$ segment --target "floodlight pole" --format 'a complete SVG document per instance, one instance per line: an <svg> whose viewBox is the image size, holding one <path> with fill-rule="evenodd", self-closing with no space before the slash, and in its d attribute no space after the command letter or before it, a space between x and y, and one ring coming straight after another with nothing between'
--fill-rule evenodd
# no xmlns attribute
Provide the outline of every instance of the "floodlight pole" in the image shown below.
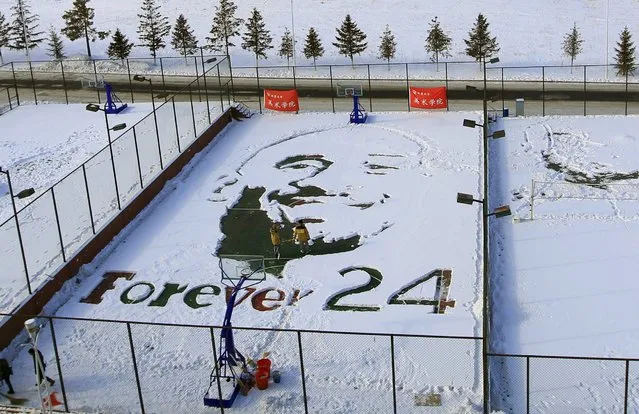
<svg viewBox="0 0 639 414"><path fill-rule="evenodd" d="M8 170L3 170L0 166L0 172L6 175L8 183L9 191L10 196L14 215L15 223L18 236L21 254L24 268L26 281L29 294L32 294L32 291L30 283L25 251L18 218L17 210L15 202L15 197L13 193L12 182L11 184L10 174Z"/></svg>
<svg viewBox="0 0 639 414"><path fill-rule="evenodd" d="M292 36L293 56L293 65L295 68L296 64L296 50L295 52L296 46L295 34L294 17L294 0L291 0L291 14L292 32Z"/></svg>
<svg viewBox="0 0 639 414"><path fill-rule="evenodd" d="M490 413L489 370L489 362L488 358L489 346L489 338L488 338L490 326L489 295L489 250L488 246L489 240L488 220L489 208L488 181L488 127L487 104L487 80L486 57L484 54L483 81L483 124L482 128L483 134L483 156L484 160L483 177L483 201L482 205L483 267L483 300L482 335L483 339L482 343L483 353L483 413Z"/></svg>

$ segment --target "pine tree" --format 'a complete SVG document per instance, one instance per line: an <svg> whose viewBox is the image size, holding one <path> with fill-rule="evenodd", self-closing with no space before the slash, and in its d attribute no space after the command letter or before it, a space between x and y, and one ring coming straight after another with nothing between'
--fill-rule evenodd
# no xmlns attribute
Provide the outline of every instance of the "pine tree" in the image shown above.
<svg viewBox="0 0 639 414"><path fill-rule="evenodd" d="M279 56L287 58L287 66L290 66L290 60L293 56L294 50L293 39L289 30L285 27L285 32L281 39L281 43L279 51Z"/></svg>
<svg viewBox="0 0 639 414"><path fill-rule="evenodd" d="M155 0L143 0L142 10L142 14L138 14L140 21L137 33L139 34L140 46L147 47L150 51L155 61L158 51L166 46L164 39L170 32L170 27L167 17L160 14L160 6L155 4Z"/></svg>
<svg viewBox="0 0 639 414"><path fill-rule="evenodd" d="M74 0L72 8L64 12L63 17L66 26L61 31L69 40L73 41L85 37L88 57L92 57L90 43L94 42L98 39L103 40L111 33L107 31L99 31L95 29L93 20L95 15L94 9L88 6L89 0Z"/></svg>
<svg viewBox="0 0 639 414"><path fill-rule="evenodd" d="M629 31L627 25L620 35L620 39L615 49L616 55L616 62L615 66L618 75L626 76L629 74L633 74L635 69L637 68L635 57L635 48L631 33Z"/></svg>
<svg viewBox="0 0 639 414"><path fill-rule="evenodd" d="M324 55L324 49L322 45L321 41L315 29L311 27L307 35L303 52L306 58L313 58L313 65L316 66L316 59Z"/></svg>
<svg viewBox="0 0 639 414"><path fill-rule="evenodd" d="M124 64L124 59L128 58L132 49L134 46L122 32L118 28L113 36L112 40L109 45L107 51L107 55L112 59L121 59Z"/></svg>
<svg viewBox="0 0 639 414"><path fill-rule="evenodd" d="M340 54L350 58L352 66L354 63L353 56L356 54L360 54L367 48L366 35L358 28L356 24L351 18L349 14L347 14L345 19L342 24L341 28L337 29L336 42L332 44L338 48Z"/></svg>
<svg viewBox="0 0 639 414"><path fill-rule="evenodd" d="M563 49L565 55L571 58L571 74L572 72L574 60L578 54L582 52L582 47L583 39L581 39L581 35L576 26L575 22L572 30L564 36Z"/></svg>
<svg viewBox="0 0 639 414"><path fill-rule="evenodd" d="M265 24L259 11L255 8L253 8L251 16L246 23L246 31L242 37L243 41L241 45L243 49L252 51L255 55L257 67L259 64L259 57L267 58L266 53L265 55L266 50L273 48L272 44L272 39L269 31L265 28Z"/></svg>
<svg viewBox="0 0 639 414"><path fill-rule="evenodd" d="M187 55L195 53L198 49L197 40L186 18L181 14L180 14L174 26L171 43L174 49L184 56L186 63Z"/></svg>
<svg viewBox="0 0 639 414"><path fill-rule="evenodd" d="M4 15L0 11L0 65L4 64L3 63L2 50L3 47L8 47L9 42L9 38L10 26L6 19Z"/></svg>
<svg viewBox="0 0 639 414"><path fill-rule="evenodd" d="M451 38L444 33L436 16L431 22L425 46L426 51L431 54L431 61L435 61L437 65L437 70L440 70L438 65L440 56L445 57L451 57L449 50L452 42Z"/></svg>
<svg viewBox="0 0 639 414"><path fill-rule="evenodd" d="M480 12L473 28L469 33L469 39L463 39L467 46L466 50L466 54L485 64L487 58L494 56L500 49L495 37L490 37L489 24L485 17Z"/></svg>
<svg viewBox="0 0 639 414"><path fill-rule="evenodd" d="M240 35L239 29L244 20L234 17L237 7L232 0L220 0L219 6L216 6L216 12L213 20L213 24L210 31L211 37L206 38L210 45L210 49L217 51L225 51L226 55L229 56L229 47L236 46L231 42L231 38Z"/></svg>
<svg viewBox="0 0 639 414"><path fill-rule="evenodd" d="M25 50L29 59L29 50L36 48L44 39L42 36L43 32L37 32L39 16L31 13L30 8L26 0L16 0L16 4L12 8L12 16L14 19L10 27L8 47L15 50Z"/></svg>
<svg viewBox="0 0 639 414"><path fill-rule="evenodd" d="M390 70L390 60L395 57L396 49L396 44L394 36L391 31L387 24L385 30L381 38L381 42L379 48L379 58L387 60L388 66Z"/></svg>
<svg viewBox="0 0 639 414"><path fill-rule="evenodd" d="M58 34L53 26L49 30L47 41L47 55L51 57L55 60L61 61L63 59L67 57L64 53L64 48L62 40Z"/></svg>

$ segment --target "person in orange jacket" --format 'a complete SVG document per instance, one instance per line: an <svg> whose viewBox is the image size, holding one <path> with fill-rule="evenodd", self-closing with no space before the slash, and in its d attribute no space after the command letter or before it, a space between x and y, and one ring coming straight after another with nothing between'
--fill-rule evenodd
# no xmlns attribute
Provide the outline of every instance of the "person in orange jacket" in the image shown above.
<svg viewBox="0 0 639 414"><path fill-rule="evenodd" d="M295 242L300 245L300 252L305 253L305 251L308 251L308 242L310 239L309 233L302 220L299 220L297 224L293 230L293 238Z"/></svg>
<svg viewBox="0 0 639 414"><path fill-rule="evenodd" d="M273 246L274 254L279 260L280 256L280 251L281 239L280 234L281 224L276 222L277 223L273 223L269 230L272 244Z"/></svg>

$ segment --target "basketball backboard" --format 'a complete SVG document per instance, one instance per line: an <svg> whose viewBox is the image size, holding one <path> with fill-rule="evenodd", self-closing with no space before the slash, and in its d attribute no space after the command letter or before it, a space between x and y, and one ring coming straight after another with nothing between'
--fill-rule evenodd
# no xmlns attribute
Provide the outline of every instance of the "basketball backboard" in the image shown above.
<svg viewBox="0 0 639 414"><path fill-rule="evenodd" d="M338 97L351 97L356 96L360 97L363 96L363 87L361 84L353 83L338 83L336 88Z"/></svg>

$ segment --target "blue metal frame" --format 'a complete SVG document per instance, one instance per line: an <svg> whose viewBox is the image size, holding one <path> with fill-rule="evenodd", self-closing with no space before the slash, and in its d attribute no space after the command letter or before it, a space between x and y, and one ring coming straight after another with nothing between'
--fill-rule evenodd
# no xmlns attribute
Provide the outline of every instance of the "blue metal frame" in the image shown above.
<svg viewBox="0 0 639 414"><path fill-rule="evenodd" d="M208 398L205 394L204 401L205 406L229 408L232 406L240 389L240 385L237 381L238 375L234 367L240 366L243 372L247 369L245 357L235 348L231 319L237 296L245 282L251 278L256 272L260 271L264 268L261 266L248 275L242 276L234 286L228 301L221 333L221 339L219 347L219 354L216 365L221 372L217 376L215 369L211 375L211 380L209 388L209 393L215 381L233 381L234 385L234 389L231 395L227 398ZM220 261L220 269L223 275L225 274Z"/></svg>
<svg viewBox="0 0 639 414"><path fill-rule="evenodd" d="M106 101L104 109L107 114L118 114L128 106L126 103L122 104L122 102L112 90L112 85L108 83L105 83L106 97ZM123 105L117 106L116 103L119 103Z"/></svg>
<svg viewBox="0 0 639 414"><path fill-rule="evenodd" d="M359 102L359 96L353 96L353 110L350 115L350 123L354 123L359 124L365 123L367 119L367 113L364 108Z"/></svg>

